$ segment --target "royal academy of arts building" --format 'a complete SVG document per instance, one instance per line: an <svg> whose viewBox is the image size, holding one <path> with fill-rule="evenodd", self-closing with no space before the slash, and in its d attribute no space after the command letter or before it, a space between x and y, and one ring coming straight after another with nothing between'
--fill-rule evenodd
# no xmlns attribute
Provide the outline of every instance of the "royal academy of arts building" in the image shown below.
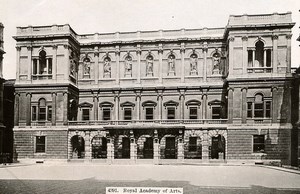
<svg viewBox="0 0 300 194"><path fill-rule="evenodd" d="M60 25L17 27L16 41L17 57L17 71L15 88L14 137L15 153L19 161L85 161L114 164L119 163L151 163L156 164L192 162L197 163L219 161L269 161L291 164L291 136L293 128L291 122L291 89L293 78L291 71L291 29L294 25L291 18L291 12L259 15L230 15L227 25L222 28L214 28L144 31L85 34L77 34L68 24Z"/></svg>

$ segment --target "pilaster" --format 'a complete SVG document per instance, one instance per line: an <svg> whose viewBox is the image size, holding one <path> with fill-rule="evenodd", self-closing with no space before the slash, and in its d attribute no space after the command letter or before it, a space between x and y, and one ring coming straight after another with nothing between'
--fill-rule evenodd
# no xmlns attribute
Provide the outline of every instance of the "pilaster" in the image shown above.
<svg viewBox="0 0 300 194"><path fill-rule="evenodd" d="M209 152L208 143L209 145L208 140L208 130L206 129L203 130L203 134L202 149L202 160L207 162L209 159Z"/></svg>
<svg viewBox="0 0 300 194"><path fill-rule="evenodd" d="M20 46L16 46L16 52L17 50L16 55L16 67L17 65L16 70L16 79L19 80L20 79L19 74L20 76L20 55L21 47Z"/></svg>
<svg viewBox="0 0 300 194"><path fill-rule="evenodd" d="M137 67L137 74L138 72L137 79L137 83L140 84L141 82L141 51L140 44L138 44L136 50L137 48L136 52L137 56L137 64L138 62Z"/></svg>
<svg viewBox="0 0 300 194"><path fill-rule="evenodd" d="M286 58L287 64L287 73L291 73L291 42L292 34L288 34L287 36L286 34L287 44L287 53L286 57L288 58Z"/></svg>
<svg viewBox="0 0 300 194"><path fill-rule="evenodd" d="M233 93L234 89L233 88L229 88L228 91L228 123L232 123L233 121Z"/></svg>
<svg viewBox="0 0 300 194"><path fill-rule="evenodd" d="M120 80L120 50L118 44L115 48L116 63L116 83L118 86L120 82L119 78Z"/></svg>
<svg viewBox="0 0 300 194"><path fill-rule="evenodd" d="M55 126L56 124L56 98L57 94L56 93L52 93L52 125Z"/></svg>
<svg viewBox="0 0 300 194"><path fill-rule="evenodd" d="M154 164L157 164L155 165L159 164L160 154L160 146L159 142L158 133L156 129L154 129L154 137L153 139L154 143L153 141L154 156L154 161L153 159Z"/></svg>
<svg viewBox="0 0 300 194"><path fill-rule="evenodd" d="M184 83L185 77L185 63L184 65L185 61L184 63L185 51L185 44L183 43L181 43L180 54L181 52L181 83Z"/></svg>
<svg viewBox="0 0 300 194"><path fill-rule="evenodd" d="M207 53L208 49L207 42L204 42L203 48L204 58L203 73L203 81L206 82L207 80Z"/></svg>
<svg viewBox="0 0 300 194"><path fill-rule="evenodd" d="M272 63L273 67L273 73L277 73L278 58L277 60L278 53L277 55L278 51L278 47L277 49L278 45L278 35L274 35L272 36L273 46L273 56L272 54L273 58L272 57L273 65Z"/></svg>
<svg viewBox="0 0 300 194"><path fill-rule="evenodd" d="M96 85L98 85L99 75L99 50L97 46L94 48L94 80Z"/></svg>
<svg viewBox="0 0 300 194"><path fill-rule="evenodd" d="M130 130L130 159L132 164L135 164L137 159L137 147L136 142L134 136L133 130Z"/></svg>
<svg viewBox="0 0 300 194"><path fill-rule="evenodd" d="M115 120L119 120L119 91L115 91L114 95L115 107Z"/></svg>
<svg viewBox="0 0 300 194"><path fill-rule="evenodd" d="M159 58L159 83L162 84L163 70L162 57L163 51L162 44L159 44L159 48L158 52Z"/></svg>
<svg viewBox="0 0 300 194"><path fill-rule="evenodd" d="M247 117L247 87L246 89L245 87L241 89L242 93L242 123L246 123Z"/></svg>
<svg viewBox="0 0 300 194"><path fill-rule="evenodd" d="M229 75L232 75L233 73L234 60L233 62L234 59L233 58L234 54L233 56L233 50L234 52L233 47L234 39L235 39L234 37L230 37L228 38L229 42L228 41L229 45Z"/></svg>
<svg viewBox="0 0 300 194"><path fill-rule="evenodd" d="M248 41L248 37L245 36L243 37L242 38L243 54L243 75L246 75L247 73L248 60L247 45Z"/></svg>
<svg viewBox="0 0 300 194"><path fill-rule="evenodd" d="M66 125L68 124L68 92L64 92L63 95L63 124Z"/></svg>
<svg viewBox="0 0 300 194"><path fill-rule="evenodd" d="M27 48L28 52L28 67L27 67L28 69L27 72L28 70L27 79L29 82L31 80L32 70L32 46L28 46Z"/></svg>
<svg viewBox="0 0 300 194"><path fill-rule="evenodd" d="M27 93L26 96L26 104L27 102L26 111L26 125L29 126L31 125L31 97L32 97L31 93Z"/></svg>
<svg viewBox="0 0 300 194"><path fill-rule="evenodd" d="M98 104L99 100L98 98L100 98L98 96L94 94L93 98L94 106L94 120L99 120L98 113L98 107L99 105L98 106L99 102Z"/></svg>
<svg viewBox="0 0 300 194"><path fill-rule="evenodd" d="M57 72L57 45L53 45L52 48L53 59L52 64L52 79L56 80Z"/></svg>
<svg viewBox="0 0 300 194"><path fill-rule="evenodd" d="M276 87L272 87L272 122L275 123L277 122L278 114L277 115L278 111L278 99L277 101L278 96L277 91L278 93L278 88Z"/></svg>
<svg viewBox="0 0 300 194"><path fill-rule="evenodd" d="M19 107L20 95L19 93L15 93L15 97L14 110L14 126L18 126L19 124Z"/></svg>

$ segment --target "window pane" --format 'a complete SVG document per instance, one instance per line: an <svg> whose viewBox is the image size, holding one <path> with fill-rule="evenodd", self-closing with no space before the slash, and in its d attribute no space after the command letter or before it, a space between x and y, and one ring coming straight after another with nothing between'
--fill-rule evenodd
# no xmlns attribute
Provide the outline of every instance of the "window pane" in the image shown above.
<svg viewBox="0 0 300 194"><path fill-rule="evenodd" d="M190 152L195 151L197 151L197 137L189 137L189 150Z"/></svg>
<svg viewBox="0 0 300 194"><path fill-rule="evenodd" d="M39 120L46 120L46 108L44 107L40 107L39 110Z"/></svg>
<svg viewBox="0 0 300 194"><path fill-rule="evenodd" d="M52 106L48 106L48 121L51 121L52 119Z"/></svg>
<svg viewBox="0 0 300 194"><path fill-rule="evenodd" d="M266 117L269 118L271 117L271 103L272 102L268 101L266 103Z"/></svg>
<svg viewBox="0 0 300 194"><path fill-rule="evenodd" d="M111 110L107 108L103 109L103 120L112 120L110 118L110 114Z"/></svg>
<svg viewBox="0 0 300 194"><path fill-rule="evenodd" d="M82 109L82 120L89 120L90 119L89 116L90 110L88 109Z"/></svg>
<svg viewBox="0 0 300 194"><path fill-rule="evenodd" d="M265 150L265 136L263 135L254 135L253 138L253 152L264 152Z"/></svg>
<svg viewBox="0 0 300 194"><path fill-rule="evenodd" d="M149 118L149 120L153 119L153 108L152 107L150 108L146 108L146 119L148 120Z"/></svg>
<svg viewBox="0 0 300 194"><path fill-rule="evenodd" d="M167 118L170 119L175 119L175 108L173 107L169 107L167 110Z"/></svg>
<svg viewBox="0 0 300 194"><path fill-rule="evenodd" d="M45 136L37 136L36 139L36 153L45 153Z"/></svg>
<svg viewBox="0 0 300 194"><path fill-rule="evenodd" d="M49 58L48 61L48 74L52 74L52 58Z"/></svg>
<svg viewBox="0 0 300 194"><path fill-rule="evenodd" d="M212 119L220 119L221 107L212 107Z"/></svg>
<svg viewBox="0 0 300 194"><path fill-rule="evenodd" d="M38 107L34 106L32 108L32 119L33 121L37 120L37 108Z"/></svg>
<svg viewBox="0 0 300 194"><path fill-rule="evenodd" d="M124 111L124 120L131 120L132 118L132 109L130 108L125 108Z"/></svg>
<svg viewBox="0 0 300 194"><path fill-rule="evenodd" d="M247 105L247 116L248 118L252 118L252 102L248 102Z"/></svg>
<svg viewBox="0 0 300 194"><path fill-rule="evenodd" d="M254 108L255 109L254 112L254 117L256 117L263 118L264 116L263 103L255 103Z"/></svg>
<svg viewBox="0 0 300 194"><path fill-rule="evenodd" d="M190 119L197 119L198 118L197 115L197 107L191 107L189 108L190 112Z"/></svg>

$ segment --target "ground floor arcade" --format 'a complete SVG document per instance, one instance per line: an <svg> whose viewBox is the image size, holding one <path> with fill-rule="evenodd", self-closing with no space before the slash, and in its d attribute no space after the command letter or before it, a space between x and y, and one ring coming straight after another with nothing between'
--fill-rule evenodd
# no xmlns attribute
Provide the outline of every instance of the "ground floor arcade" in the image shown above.
<svg viewBox="0 0 300 194"><path fill-rule="evenodd" d="M123 129L115 128L109 128L101 130L69 130L68 135L68 159L71 160L77 159L92 160L104 160L108 163L112 163L116 160L121 159L126 159L132 162L145 159L151 160L155 163L159 163L160 160L169 159L180 161L187 159L205 160L214 159L224 160L226 156L227 129L187 129L178 127L176 128L159 128L155 129L149 128L140 129L140 128L131 129L127 128Z"/></svg>

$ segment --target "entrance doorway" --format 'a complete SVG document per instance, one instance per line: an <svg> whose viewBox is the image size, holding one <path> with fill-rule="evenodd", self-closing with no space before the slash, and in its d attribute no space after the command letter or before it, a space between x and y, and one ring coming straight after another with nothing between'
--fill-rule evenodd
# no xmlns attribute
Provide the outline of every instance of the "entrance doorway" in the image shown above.
<svg viewBox="0 0 300 194"><path fill-rule="evenodd" d="M175 141L175 137L166 137L166 141L165 154L165 158L168 159L176 159L176 150Z"/></svg>
<svg viewBox="0 0 300 194"><path fill-rule="evenodd" d="M143 157L143 158L148 159L153 159L153 138L151 137L147 137L145 142L144 142Z"/></svg>
<svg viewBox="0 0 300 194"><path fill-rule="evenodd" d="M130 139L127 137L123 137L122 140L122 158L130 158Z"/></svg>
<svg viewBox="0 0 300 194"><path fill-rule="evenodd" d="M84 138L78 135L76 135L71 138L72 154L72 158L75 159L80 158L84 158L85 152L85 145Z"/></svg>
<svg viewBox="0 0 300 194"><path fill-rule="evenodd" d="M92 140L92 157L93 159L102 158L107 158L107 141L105 137L95 136Z"/></svg>
<svg viewBox="0 0 300 194"><path fill-rule="evenodd" d="M221 135L216 136L218 137L212 137L211 154L211 159L225 159L225 138Z"/></svg>

